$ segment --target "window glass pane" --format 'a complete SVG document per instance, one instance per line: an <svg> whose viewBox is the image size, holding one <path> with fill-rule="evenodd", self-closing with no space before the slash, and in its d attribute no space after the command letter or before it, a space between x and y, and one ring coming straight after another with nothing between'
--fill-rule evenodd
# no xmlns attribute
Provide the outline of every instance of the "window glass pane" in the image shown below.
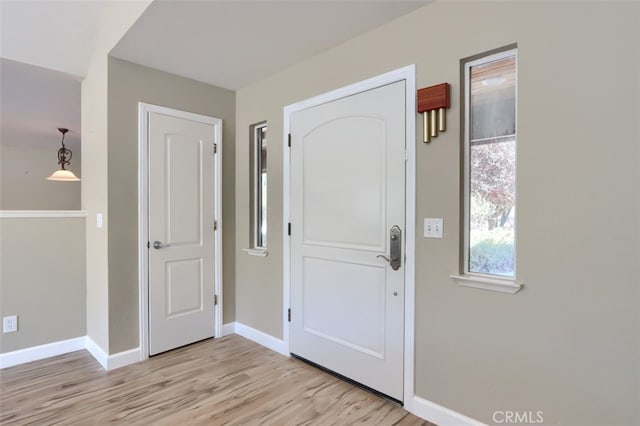
<svg viewBox="0 0 640 426"><path fill-rule="evenodd" d="M262 202L260 214L261 218L261 223L259 229L259 240L262 248L267 246L267 189L267 173L263 172L261 180L261 196Z"/></svg>
<svg viewBox="0 0 640 426"><path fill-rule="evenodd" d="M260 130L260 178L259 184L260 198L260 221L258 225L259 234L258 239L260 243L260 247L267 247L267 134L266 136L267 127L263 126Z"/></svg>
<svg viewBox="0 0 640 426"><path fill-rule="evenodd" d="M468 174L468 197L467 201L468 215L468 272L514 277L515 267L516 130L516 60L514 52L513 56L469 66L470 86L468 103L469 107Z"/></svg>
<svg viewBox="0 0 640 426"><path fill-rule="evenodd" d="M252 125L252 152L251 156L252 170L251 193L252 198L251 217L252 247L257 248L266 248L267 244L267 127L265 123Z"/></svg>
<svg viewBox="0 0 640 426"><path fill-rule="evenodd" d="M470 154L471 165L469 231L469 272L514 276L515 240L514 228L515 218L515 138L500 142L471 145Z"/></svg>
<svg viewBox="0 0 640 426"><path fill-rule="evenodd" d="M471 67L471 123L470 136L471 140L477 140L516 134L515 107L515 56Z"/></svg>

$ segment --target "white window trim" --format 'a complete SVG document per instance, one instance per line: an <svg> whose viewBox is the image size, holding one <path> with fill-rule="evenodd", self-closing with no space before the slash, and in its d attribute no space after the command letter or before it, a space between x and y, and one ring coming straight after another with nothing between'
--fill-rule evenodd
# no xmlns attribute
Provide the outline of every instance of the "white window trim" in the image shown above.
<svg viewBox="0 0 640 426"><path fill-rule="evenodd" d="M518 89L517 79L518 71L518 49L516 47L485 56L464 63L464 145L464 172L463 176L464 184L464 211L463 250L462 273L449 276L462 286L514 294L521 290L524 284L517 281L517 258L514 258L514 277L505 277L469 272L469 231L468 226L470 218L469 208L470 192L469 172L470 156L470 136L469 132L470 126L470 69L474 66L506 58L515 55L516 61L516 112L516 124L518 113L517 109ZM515 222L516 229L515 233L514 246L517 251L517 216ZM517 143L517 129L516 131L516 145Z"/></svg>
<svg viewBox="0 0 640 426"><path fill-rule="evenodd" d="M261 170L258 170L257 165L259 164L260 152L261 148L258 144L258 140L262 140L258 137L260 130L267 127L267 122L265 121L251 126L253 131L251 137L251 149L253 152L254 164L250 165L253 169L252 191L253 207L251 212L253 225L251 239L251 247L243 250L250 255L259 256L265 256L268 254L267 245L258 245L258 235L260 231L259 220L259 210L261 207L258 202L258 194L261 189L259 185Z"/></svg>
<svg viewBox="0 0 640 426"><path fill-rule="evenodd" d="M266 257L268 254L268 250L263 248L246 248L241 250L243 251L249 255L253 256Z"/></svg>
<svg viewBox="0 0 640 426"><path fill-rule="evenodd" d="M511 279L501 279L488 276L482 276L478 274L465 274L461 275L450 275L450 278L458 282L461 286L475 288L500 292L514 294L521 290L523 286L523 284Z"/></svg>

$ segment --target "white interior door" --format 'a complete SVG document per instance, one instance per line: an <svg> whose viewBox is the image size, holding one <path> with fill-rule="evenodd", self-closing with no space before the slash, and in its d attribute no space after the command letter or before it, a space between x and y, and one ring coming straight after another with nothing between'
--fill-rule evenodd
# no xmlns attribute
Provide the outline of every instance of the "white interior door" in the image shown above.
<svg viewBox="0 0 640 426"><path fill-rule="evenodd" d="M149 150L149 354L152 355L214 336L215 216L214 201L215 175L214 171L215 135L215 125L150 111L148 120Z"/></svg>
<svg viewBox="0 0 640 426"><path fill-rule="evenodd" d="M292 353L316 363L398 400L403 398L404 290L404 233L392 241L400 243L402 265L395 271L382 256L390 257L390 231L395 225L404 231L405 208L405 82L401 81L290 114L291 140L291 303L290 348Z"/></svg>

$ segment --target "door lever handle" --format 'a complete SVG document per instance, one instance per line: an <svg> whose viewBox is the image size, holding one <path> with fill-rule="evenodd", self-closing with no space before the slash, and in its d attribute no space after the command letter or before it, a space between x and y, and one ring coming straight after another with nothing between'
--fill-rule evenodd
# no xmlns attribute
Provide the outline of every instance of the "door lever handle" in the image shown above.
<svg viewBox="0 0 640 426"><path fill-rule="evenodd" d="M154 241L153 246L154 249L160 249L170 247L170 244L163 244L162 242L158 241Z"/></svg>
<svg viewBox="0 0 640 426"><path fill-rule="evenodd" d="M377 255L376 258L381 258L385 260L391 264L393 262L395 262L399 260L399 258L395 257L393 257L389 258L388 256L384 255Z"/></svg>
<svg viewBox="0 0 640 426"><path fill-rule="evenodd" d="M402 249L401 246L401 230L399 226L395 225L390 229L390 252L389 256L384 255L380 254L375 257L385 259L389 263L391 267L394 271L400 268L402 263L401 256Z"/></svg>

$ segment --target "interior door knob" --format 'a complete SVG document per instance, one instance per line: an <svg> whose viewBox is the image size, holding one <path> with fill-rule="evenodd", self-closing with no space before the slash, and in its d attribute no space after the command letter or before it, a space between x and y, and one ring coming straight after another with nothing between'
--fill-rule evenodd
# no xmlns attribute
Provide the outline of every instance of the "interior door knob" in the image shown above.
<svg viewBox="0 0 640 426"><path fill-rule="evenodd" d="M170 246L169 244L163 244L162 242L158 241L154 241L153 246L154 249L159 249L166 248Z"/></svg>

